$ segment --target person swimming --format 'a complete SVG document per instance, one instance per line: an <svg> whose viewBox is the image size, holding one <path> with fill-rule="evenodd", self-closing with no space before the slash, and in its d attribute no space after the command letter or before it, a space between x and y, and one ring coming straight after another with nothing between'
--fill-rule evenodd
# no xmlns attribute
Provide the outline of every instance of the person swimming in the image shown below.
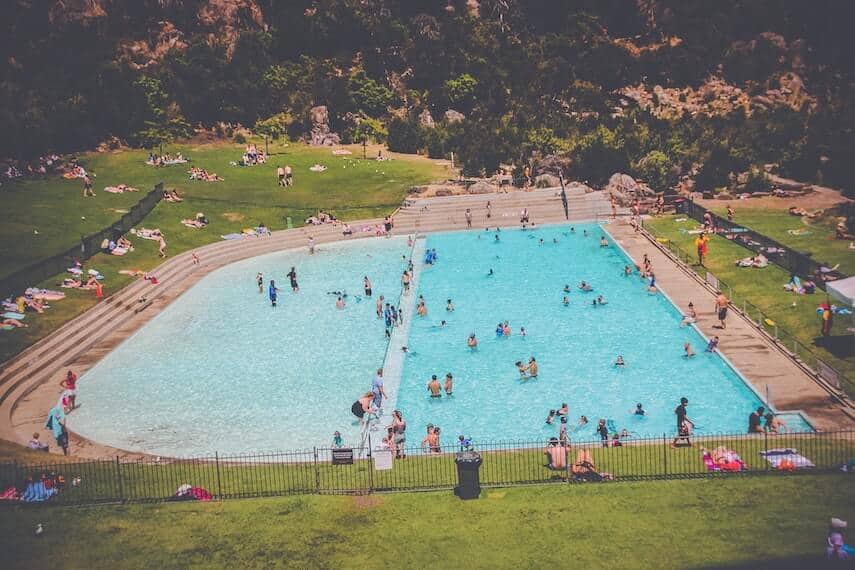
<svg viewBox="0 0 855 570"><path fill-rule="evenodd" d="M689 358L693 357L696 355L695 354L690 343L685 341L684 346L684 357Z"/></svg>
<svg viewBox="0 0 855 570"><path fill-rule="evenodd" d="M526 333L525 327L521 327L520 330L520 336L525 337L527 336L527 331Z"/></svg>
<svg viewBox="0 0 855 570"><path fill-rule="evenodd" d="M622 356L623 355L618 355L618 356L614 364L614 366L622 367L625 366L625 362Z"/></svg>
<svg viewBox="0 0 855 570"><path fill-rule="evenodd" d="M581 415L577 425L579 426L577 427L582 427L588 424L589 422L588 418L584 415Z"/></svg>
<svg viewBox="0 0 855 570"><path fill-rule="evenodd" d="M494 272L492 268L490 268L487 275L488 277L492 277L494 274Z"/></svg>
<svg viewBox="0 0 855 570"><path fill-rule="evenodd" d="M637 403L636 408L633 414L637 416L645 416L646 412L643 408L642 404L641 403Z"/></svg>
<svg viewBox="0 0 855 570"><path fill-rule="evenodd" d="M568 306L569 304L569 300L567 296L565 295L562 302L564 306Z"/></svg>
<svg viewBox="0 0 855 570"><path fill-rule="evenodd" d="M583 280L578 287L579 287L579 289L585 292L588 292L593 291L593 287L585 281Z"/></svg>
<svg viewBox="0 0 855 570"><path fill-rule="evenodd" d="M569 293L571 292L571 288L570 288L569 284L565 284L563 291L565 293Z"/></svg>
<svg viewBox="0 0 855 570"><path fill-rule="evenodd" d="M454 310L454 306L451 299L448 299L447 302L446 311L449 312L453 312Z"/></svg>
<svg viewBox="0 0 855 570"><path fill-rule="evenodd" d="M500 240L499 236L497 233L494 237L494 241L497 242L501 241Z"/></svg>
<svg viewBox="0 0 855 570"><path fill-rule="evenodd" d="M601 294L600 296L598 296L596 300L596 304L600 305L604 305L608 303L607 302L603 297Z"/></svg>
<svg viewBox="0 0 855 570"><path fill-rule="evenodd" d="M477 338L475 333L471 333L467 341L467 346L471 349L476 349L478 344Z"/></svg>
<svg viewBox="0 0 855 570"><path fill-rule="evenodd" d="M441 320L438 325L434 325L434 328L445 328L447 324L447 321L443 320Z"/></svg>

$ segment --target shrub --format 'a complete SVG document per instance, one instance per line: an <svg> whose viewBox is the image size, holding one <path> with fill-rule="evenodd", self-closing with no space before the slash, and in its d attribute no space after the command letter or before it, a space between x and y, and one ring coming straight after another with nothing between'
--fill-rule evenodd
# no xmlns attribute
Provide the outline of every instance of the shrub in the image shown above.
<svg viewBox="0 0 855 570"><path fill-rule="evenodd" d="M388 124L388 146L390 151L406 153L416 153L422 146L422 127L415 121L407 119L395 118Z"/></svg>
<svg viewBox="0 0 855 570"><path fill-rule="evenodd" d="M245 144L246 142L246 137L241 133L236 133L234 137L234 142L238 144Z"/></svg>

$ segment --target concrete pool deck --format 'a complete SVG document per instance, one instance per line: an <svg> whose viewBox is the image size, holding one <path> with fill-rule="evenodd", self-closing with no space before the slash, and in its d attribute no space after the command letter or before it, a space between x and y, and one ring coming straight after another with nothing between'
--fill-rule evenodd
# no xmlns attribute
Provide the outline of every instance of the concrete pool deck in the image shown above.
<svg viewBox="0 0 855 570"><path fill-rule="evenodd" d="M151 273L161 282L155 286L140 278L4 364L0 376L0 438L24 445L37 430L45 441L53 439L42 428L45 417L61 393L59 382L67 368L82 374L208 273L232 262L276 251L305 247L307 238L311 235L318 246L335 241L373 237L373 232L358 232L347 239L341 232L341 226L325 225L278 231L270 237L217 242L194 250L202 262L193 266L189 251L169 259ZM699 329L705 334L719 334L721 351L742 373L761 395L769 385L773 405L779 410L804 409L818 429L852 428L855 423L819 384L764 337L741 316L731 311L726 331L713 331L713 295L641 234L635 234L627 224L614 223L607 229L636 262L645 253L652 257L661 289L681 308L692 299L699 309ZM464 210L472 209L474 230L488 226L517 227L521 209L527 208L531 219L540 224L566 222L557 188L531 191L410 200L395 216L395 234L418 234L466 229ZM612 210L601 192L588 194L572 190L568 194L571 222L604 220ZM74 412L68 416L72 455L81 458L136 458L145 454L116 449L74 435ZM351 227L373 226L383 220L350 221ZM492 207L491 219L486 218L488 200Z"/></svg>

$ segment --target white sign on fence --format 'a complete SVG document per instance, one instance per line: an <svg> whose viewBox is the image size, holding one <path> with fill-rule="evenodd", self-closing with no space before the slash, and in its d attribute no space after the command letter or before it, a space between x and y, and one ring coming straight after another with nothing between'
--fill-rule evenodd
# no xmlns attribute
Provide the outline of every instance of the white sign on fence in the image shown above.
<svg viewBox="0 0 855 570"><path fill-rule="evenodd" d="M393 466L392 450L384 449L374 449L372 453L373 462L375 470L391 470Z"/></svg>
<svg viewBox="0 0 855 570"><path fill-rule="evenodd" d="M717 290L719 289L719 281L712 273L708 271L706 274L706 281L709 285Z"/></svg>

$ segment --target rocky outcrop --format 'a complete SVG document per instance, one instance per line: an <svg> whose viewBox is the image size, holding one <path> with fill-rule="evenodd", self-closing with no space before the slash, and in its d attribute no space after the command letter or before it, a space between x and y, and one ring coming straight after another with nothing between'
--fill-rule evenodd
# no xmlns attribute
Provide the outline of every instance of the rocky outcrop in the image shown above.
<svg viewBox="0 0 855 570"><path fill-rule="evenodd" d="M457 111L452 109L448 109L444 114L444 118L447 123L451 124L460 122L465 119L465 115Z"/></svg>
<svg viewBox="0 0 855 570"><path fill-rule="evenodd" d="M656 193L650 187L643 183L639 183L629 175L621 173L615 173L610 178L603 190L607 192L620 204L624 206L628 206L634 204L637 200L643 202L649 202L655 199Z"/></svg>
<svg viewBox="0 0 855 570"><path fill-rule="evenodd" d="M572 160L566 155L547 155L537 161L536 168L536 172L543 173L547 173L557 175L569 172L570 168L572 164Z"/></svg>
<svg viewBox="0 0 855 570"><path fill-rule="evenodd" d="M535 179L535 187L539 188L543 188L560 187L560 180L558 176L551 174L539 174Z"/></svg>
<svg viewBox="0 0 855 570"><path fill-rule="evenodd" d="M207 0L198 8L197 17L198 24L208 32L208 43L212 45L218 44L226 46L227 54L230 58L233 53L236 42L241 32L246 30L267 29L261 8L254 0Z"/></svg>
<svg viewBox="0 0 855 570"><path fill-rule="evenodd" d="M146 38L138 40L125 40L118 45L118 60L134 70L142 69L157 64L171 50L186 50L187 44L184 40L184 33L179 30L170 21L160 21L154 28L150 30Z"/></svg>
<svg viewBox="0 0 855 570"><path fill-rule="evenodd" d="M71 23L87 25L99 19L108 16L105 8L106 0L56 0L49 9L48 14L48 18L51 25L60 26Z"/></svg>
<svg viewBox="0 0 855 570"><path fill-rule="evenodd" d="M435 122L429 110L425 109L418 115L418 119L421 126L428 128L435 128Z"/></svg>
<svg viewBox="0 0 855 570"><path fill-rule="evenodd" d="M485 194L495 192L497 188L485 181L481 180L474 183L467 188L467 193L472 194Z"/></svg>
<svg viewBox="0 0 855 570"><path fill-rule="evenodd" d="M326 106L314 106L309 113L309 118L311 126L310 131L305 138L307 143L314 146L333 146L341 143L340 136L336 133L331 132L329 124L329 113Z"/></svg>

